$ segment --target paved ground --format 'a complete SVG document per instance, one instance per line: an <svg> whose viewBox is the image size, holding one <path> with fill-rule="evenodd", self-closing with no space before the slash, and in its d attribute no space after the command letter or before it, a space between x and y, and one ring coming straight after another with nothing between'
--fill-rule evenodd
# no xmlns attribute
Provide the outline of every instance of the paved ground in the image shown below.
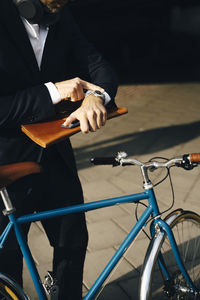
<svg viewBox="0 0 200 300"><path fill-rule="evenodd" d="M124 85L119 87L116 101L118 105L128 107L129 113L125 116L109 121L103 129L93 134L84 135L80 133L72 137L72 143L75 151L80 177L83 187L86 202L98 200L142 191L142 181L139 168L133 167L118 167L114 168L107 166L91 166L89 161L90 157L115 155L119 151L126 151L130 156L145 161L154 156L172 157L181 154L200 151L200 123L199 119L200 109L200 84L184 84L140 85ZM90 237L85 266L84 279L84 292L90 287L97 275L117 248L135 221L135 205L131 204L103 209L87 213L88 228ZM133 249L128 252L111 278L111 282L98 299L105 300L134 300L138 299L137 293L138 287L138 272L142 264L148 241L142 233L137 240ZM189 172L174 167L172 175L176 198L175 208L181 207L193 209L200 213L199 199L200 169L197 168ZM45 237L40 224L33 224L30 234L31 238L30 242L35 260L43 278L45 271L50 269L50 263L52 252ZM168 182L163 182L156 190L161 210L168 207L171 202L171 194ZM32 295L32 299L37 299L32 291L32 285L25 269L24 276L26 290ZM152 180L157 181L163 174L157 172ZM139 214L143 211L141 207Z"/></svg>

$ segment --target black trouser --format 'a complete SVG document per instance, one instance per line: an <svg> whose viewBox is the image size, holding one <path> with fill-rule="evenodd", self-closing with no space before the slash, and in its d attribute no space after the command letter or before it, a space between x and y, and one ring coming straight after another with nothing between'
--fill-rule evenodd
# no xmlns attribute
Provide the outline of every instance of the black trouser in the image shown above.
<svg viewBox="0 0 200 300"><path fill-rule="evenodd" d="M55 158L53 152L42 157L41 164L44 170L41 175L32 175L22 179L10 186L8 190L14 205L17 209L17 214L21 214L67 206L83 202L82 191L79 180L75 172L70 170L59 156ZM82 284L83 266L88 238L84 214L79 213L42 221L42 223L52 247L54 247L53 266L53 275L57 278L60 291L59 296L59 300L78 300L82 299ZM0 271L9 275L22 285L22 257L13 232L12 233L5 245L3 252L0 251ZM0 230L2 231L8 219L0 214ZM26 237L29 229L28 223L22 227Z"/></svg>

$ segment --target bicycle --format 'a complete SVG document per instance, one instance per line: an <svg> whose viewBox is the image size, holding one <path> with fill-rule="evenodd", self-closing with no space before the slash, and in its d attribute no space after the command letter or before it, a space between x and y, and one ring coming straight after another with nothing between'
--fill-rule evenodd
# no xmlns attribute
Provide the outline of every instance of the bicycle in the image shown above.
<svg viewBox="0 0 200 300"><path fill-rule="evenodd" d="M127 158L127 154L123 152L119 152L116 157L103 158L96 158L92 159L92 163L97 164L105 164L115 166L120 166L135 165L140 167L144 183L144 192L78 205L16 217L14 208L7 193L6 186L10 183L26 175L40 172L40 167L35 163L27 162L4 166L0 166L0 192L5 207L4 214L7 215L10 221L0 237L0 248L2 248L12 228L14 227L17 239L29 270L39 300L47 300L47 294L50 294L52 300L56 299L57 295L56 283L51 276L51 274L48 274L43 285L42 284L29 249L21 231L20 225L28 222L32 222L72 213L84 212L105 207L126 203L143 203L142 200L148 200L145 210L137 221L109 262L88 292L83 300L90 300L95 298L105 280L132 243L138 234L144 227L147 223L151 221L150 230L150 243L145 257L141 279L140 290L139 296L140 300L155 299L163 299L164 295L172 299L200 299L200 216L194 212L178 209L173 211L163 219L154 192L154 188L152 183L149 178L149 171L153 171L159 168L167 168L167 174L163 180L169 175L169 168L174 166L189 170L197 166L200 162L200 153L180 156L165 161L151 160L147 163L143 163L135 159ZM2 299L25 300L30 299L17 284L7 276L0 273L0 295Z"/></svg>

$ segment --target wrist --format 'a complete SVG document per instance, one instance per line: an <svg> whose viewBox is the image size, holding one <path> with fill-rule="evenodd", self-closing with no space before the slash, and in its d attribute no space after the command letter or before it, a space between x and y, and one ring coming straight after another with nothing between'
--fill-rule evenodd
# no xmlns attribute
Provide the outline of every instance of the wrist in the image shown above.
<svg viewBox="0 0 200 300"><path fill-rule="evenodd" d="M101 92L98 90L94 90L96 91L89 90L88 92L87 90L86 97L90 95L95 95L93 96L97 97L102 100L102 104L105 105L105 95Z"/></svg>

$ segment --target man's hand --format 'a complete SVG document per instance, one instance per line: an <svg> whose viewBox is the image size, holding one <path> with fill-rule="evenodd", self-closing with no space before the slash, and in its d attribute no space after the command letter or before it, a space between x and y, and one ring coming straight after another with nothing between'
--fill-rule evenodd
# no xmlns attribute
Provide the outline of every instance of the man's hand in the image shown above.
<svg viewBox="0 0 200 300"><path fill-rule="evenodd" d="M83 133L87 133L90 131L95 131L105 125L107 118L107 113L105 108L102 103L102 99L99 97L89 94L83 101L82 105L68 117L64 123L64 126L69 126L73 121L78 120L80 121L80 126L81 130Z"/></svg>
<svg viewBox="0 0 200 300"><path fill-rule="evenodd" d="M84 89L87 90L91 90L93 91L98 90L102 92L103 93L104 91L105 90L98 86L83 80L77 77L77 78L72 79L59 82L55 83L56 89L57 87L59 94L60 92L61 100L63 100L68 99L73 102L78 101L84 99Z"/></svg>

